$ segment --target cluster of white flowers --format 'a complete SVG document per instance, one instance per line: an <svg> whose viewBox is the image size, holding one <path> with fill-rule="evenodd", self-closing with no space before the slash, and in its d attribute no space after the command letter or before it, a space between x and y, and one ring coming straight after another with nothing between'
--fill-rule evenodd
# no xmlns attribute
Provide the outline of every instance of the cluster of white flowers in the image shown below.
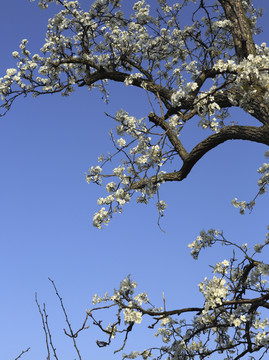
<svg viewBox="0 0 269 360"><path fill-rule="evenodd" d="M141 352L135 351L130 352L132 353L126 354L124 352L123 357L123 359L134 359L140 356L144 359L142 360L148 360L149 357L152 357L152 354L150 350L145 350Z"/></svg>
<svg viewBox="0 0 269 360"><path fill-rule="evenodd" d="M121 124L117 126L117 131L118 135L122 135L126 134L131 136L134 138L138 137L143 129L146 129L146 126L142 119L138 119L133 116L129 116L129 115L130 114L122 109L117 112L115 116L115 120Z"/></svg>
<svg viewBox="0 0 269 360"><path fill-rule="evenodd" d="M171 317L167 316L167 317L161 319L160 323L160 327L159 327L157 332L153 335L158 338L159 334L162 338L162 341L167 344L168 343L171 341L171 338L174 334L176 328L175 327L177 323L178 322Z"/></svg>
<svg viewBox="0 0 269 360"><path fill-rule="evenodd" d="M215 132L218 132L219 130L219 122L215 120L217 119L214 117L210 120L202 120L200 123L202 128L204 129L208 129L208 128Z"/></svg>
<svg viewBox="0 0 269 360"><path fill-rule="evenodd" d="M221 73L228 72L226 73L234 74L234 89L238 88L238 93L242 94L240 99L231 93L230 96L230 100L233 104L233 102L251 113L251 108L250 110L251 103L250 99L256 94L260 96L262 95L265 101L268 102L269 96L269 76L267 71L265 71L269 65L269 56L264 54L255 56L251 54L245 59L238 64L233 60L224 61L223 59L218 60L215 64L213 68L217 71ZM255 86L250 87L251 79L255 79Z"/></svg>
<svg viewBox="0 0 269 360"><path fill-rule="evenodd" d="M159 328L157 333L155 335L157 338L160 334L162 337L162 341L165 343L169 343L171 340L171 336L173 335L173 331L170 329L164 327L160 327L162 328Z"/></svg>
<svg viewBox="0 0 269 360"><path fill-rule="evenodd" d="M174 107L181 106L181 101L185 96L185 90L184 92L183 88L179 88L177 91L172 94L171 98L171 102Z"/></svg>
<svg viewBox="0 0 269 360"><path fill-rule="evenodd" d="M134 73L127 77L126 78L124 81L125 85L132 85L134 80L143 77L143 74L139 73Z"/></svg>
<svg viewBox="0 0 269 360"><path fill-rule="evenodd" d="M86 177L87 182L89 183L91 181L95 182L99 184L102 182L100 174L101 174L102 170L103 169L99 166L92 167L94 166L92 166L89 170L89 176Z"/></svg>
<svg viewBox="0 0 269 360"><path fill-rule="evenodd" d="M95 293L92 299L92 304L95 305L102 302L103 300L103 298L102 298L96 294Z"/></svg>
<svg viewBox="0 0 269 360"><path fill-rule="evenodd" d="M174 131L175 132L178 137L180 133L180 131L183 127L183 123L178 115L174 115L170 117L168 121L170 129Z"/></svg>
<svg viewBox="0 0 269 360"><path fill-rule="evenodd" d="M230 322L236 327L240 327L241 324L246 322L247 320L245 315L240 315L240 317L236 317L235 314L232 314L230 318Z"/></svg>
<svg viewBox="0 0 269 360"><path fill-rule="evenodd" d="M119 288L120 293L124 293L124 294L128 293L129 294L133 294L135 289L136 289L137 285L137 283L136 282L131 280L129 275L120 283L120 290Z"/></svg>
<svg viewBox="0 0 269 360"><path fill-rule="evenodd" d="M183 87L179 87L179 89L172 94L171 98L171 102L174 107L180 106L181 105L181 101L180 100L187 97L188 95L193 93L198 87L198 84L195 82L189 82ZM180 72L180 69L177 69L173 71Z"/></svg>
<svg viewBox="0 0 269 360"><path fill-rule="evenodd" d="M157 170L157 175L158 183L156 184L149 182L142 188L138 191L141 195L138 194L136 201L139 203L146 203L155 195L157 191L165 173L161 168L167 160L165 154L163 154L158 137L155 143L150 135L143 118L139 120L122 109L115 114L115 120L121 124L117 126L117 131L122 137L115 141L112 132L111 135L113 143L119 154L123 150L126 158L121 160L121 164L114 168L112 172L109 176L114 176L118 180L107 183L106 188L108 196L99 198L97 204L101 206L108 205L108 213L104 213L102 208L99 212L94 215L94 225L101 228L99 221L102 217L106 222L117 212L121 214L123 205L129 202L131 198L137 191L132 190L131 185L136 179L140 179L144 177L141 173L147 174L152 170ZM101 173L104 165L113 158L110 154L107 156L101 155L98 159L100 166L91 167L87 176L87 182L91 181L100 184L106 175ZM163 200L157 202L156 206L161 217L167 206ZM171 123L171 129L177 133L179 130L180 122L174 118ZM162 132L159 137L162 139L163 135ZM126 156L127 150L129 154Z"/></svg>
<svg viewBox="0 0 269 360"><path fill-rule="evenodd" d="M107 226L110 221L109 213L103 206L99 211L94 214L93 219L93 225L99 229L101 229L103 224Z"/></svg>
<svg viewBox="0 0 269 360"><path fill-rule="evenodd" d="M135 296L134 298L135 302L137 302L140 306L144 303L143 302L146 304L149 303L149 300L147 295L144 291L143 293L141 293Z"/></svg>
<svg viewBox="0 0 269 360"><path fill-rule="evenodd" d="M268 347L269 341L269 334L267 332L263 331L264 332L258 332L255 339L255 342L257 346L261 346Z"/></svg>
<svg viewBox="0 0 269 360"><path fill-rule="evenodd" d="M117 186L115 182L109 182L106 186L106 191L109 193L113 193L116 189Z"/></svg>
<svg viewBox="0 0 269 360"><path fill-rule="evenodd" d="M6 74L4 78L7 79L8 79L17 73L17 69L11 68L12 69L7 69L6 72Z"/></svg>
<svg viewBox="0 0 269 360"><path fill-rule="evenodd" d="M112 204L112 202L116 201L118 204L122 206L123 205L130 200L130 195L121 188L117 190L114 193L109 195L105 198L100 197L97 201L98 205L104 205L104 204L108 205ZM111 187L110 190L108 191L111 191Z"/></svg>
<svg viewBox="0 0 269 360"><path fill-rule="evenodd" d="M191 250L191 255L194 259L198 259L198 256L201 250L207 247L211 247L216 241L216 237L222 233L218 230L210 229L207 233L203 230L201 231L199 236L197 236L196 240L189 244L188 243L188 247L193 250Z"/></svg>
<svg viewBox="0 0 269 360"><path fill-rule="evenodd" d="M141 355L138 351L132 351L131 353L127 354L123 353L123 359L134 359Z"/></svg>
<svg viewBox="0 0 269 360"><path fill-rule="evenodd" d="M172 11L172 7L168 5L166 0L159 0L159 2L161 6L161 8L165 15L166 15L170 12Z"/></svg>
<svg viewBox="0 0 269 360"><path fill-rule="evenodd" d="M259 194L262 194L266 192L266 188L269 183L269 163L265 163L258 169L258 173L262 174L262 175L258 181L258 186L260 187ZM265 156L268 157L269 157L269 151L266 151Z"/></svg>
<svg viewBox="0 0 269 360"><path fill-rule="evenodd" d="M117 141L117 145L120 147L125 147L126 145L126 140L122 138L119 138Z"/></svg>
<svg viewBox="0 0 269 360"><path fill-rule="evenodd" d="M227 274L227 270L230 264L228 260L223 260L225 261L219 262L214 266L214 268L213 272L216 273L223 274L221 275Z"/></svg>
<svg viewBox="0 0 269 360"><path fill-rule="evenodd" d="M156 205L159 213L161 215L163 215L164 210L167 208L167 204L162 200L158 201Z"/></svg>
<svg viewBox="0 0 269 360"><path fill-rule="evenodd" d="M200 292L204 295L205 299L205 310L213 309L214 308L218 305L222 304L223 299L225 299L228 294L228 286L225 279L214 276L213 278L209 280L205 277L204 281L199 283L199 288Z"/></svg>
<svg viewBox="0 0 269 360"><path fill-rule="evenodd" d="M122 315L126 326L137 324L141 324L142 317L149 316L154 319L153 328L158 322L159 326L155 333L155 337L161 337L164 344L161 348L164 354L169 354L181 359L187 359L191 356L195 358L202 354L206 356L211 354L211 340L215 341L214 350L222 353L228 346L228 354L232 355L234 346L245 346L241 338L247 336L254 352L260 346L268 346L269 320L259 312L257 306L267 307L268 294L269 290L266 279L269 275L269 265L251 258L247 253L247 244L240 246L225 239L222 233L211 230L201 234L190 247L197 248L203 241L205 246L211 246L217 242L226 246L232 246L239 254L233 253L231 260L224 260L211 267L213 275L211 279L205 277L203 281L198 284L200 292L204 295L204 301L203 307L191 309L191 307L177 310L173 312L154 307L150 302L145 292L135 295L137 283L132 281L129 275L122 281L118 290L114 290L114 295L109 296L106 292L102 298L95 294L92 302L100 308L109 309L109 304L100 307L101 302L112 302L116 307L116 321L107 325L108 332L113 337L118 333L125 332L116 325L122 324L119 320ZM129 355L124 354L123 358L133 359L141 356L144 360L153 355L154 347L141 351L132 351ZM196 311L193 320L179 319L185 311ZM260 250L269 243L269 231L263 244L258 244L254 246L255 251ZM246 288L248 292L246 299L242 297ZM213 274L220 273L220 277ZM266 302L261 301L264 296ZM239 253L244 257L240 259ZM151 307L146 308L144 304Z"/></svg>
<svg viewBox="0 0 269 360"><path fill-rule="evenodd" d="M0 80L0 90L4 111L9 109L14 99L20 94L24 96L30 93L35 96L45 93L61 92L62 96L69 96L77 86L85 85L90 89L98 88L106 102L109 95L106 86L105 72L128 85L136 85L154 93L160 100L159 87L168 89L169 96L166 100L175 108L179 108L187 102L201 119L200 124L202 128L218 132L222 126L225 113L214 97L218 86L222 86L226 78L231 78L240 98L231 91L229 100L246 110L252 112L247 103L256 91L261 92L265 101L269 102L269 78L267 69L269 65L269 50L265 43L257 47L257 56L251 56L237 64L230 52L232 41L230 32L231 22L224 17L219 4L214 5L210 10L211 15L197 19L183 28L178 20L189 2L169 4L167 0L160 0L157 13L143 0L134 3L132 13L127 20L121 9L121 2L117 0L95 0L88 11L83 10L78 1L39 0L39 7L47 8L49 3L60 3L63 9L49 20L45 43L41 49L41 54L31 54L27 47L28 39L23 39L20 45L20 52L14 50L12 55L18 61L17 68L10 68ZM121 154L126 153L119 166L112 173L118 178L115 190L109 192L108 196L100 197L97 204L108 207L94 215L94 224L100 228L100 221L107 223L114 213L122 211L122 205L128 202L134 192L130 188L135 182L157 175L159 180L164 172L161 168L175 155L164 131L150 137L150 127L145 119L137 119L121 109L115 116L119 138L113 144ZM101 184L104 177L102 171L104 165L108 162L108 158L100 157L100 166L91 167L86 180ZM149 182L136 201L146 203L158 191L158 185ZM204 65L209 63L216 75L209 79L210 83L206 91L206 84L201 85L197 79L204 69ZM170 128L179 136L184 124L179 117L181 113L177 112L167 119ZM259 184L262 192L268 181L268 168L264 166L260 169L263 174ZM244 6L253 22L251 30L255 29L255 10L249 4ZM92 81L92 74L103 73L96 81ZM254 75L257 89L250 85ZM211 32L214 36L212 42L208 36ZM162 214L163 210L157 202L157 206ZM127 149L130 145L129 154Z"/></svg>
<svg viewBox="0 0 269 360"><path fill-rule="evenodd" d="M132 308L132 303L129 304L130 308L126 308L123 310L124 316L124 321L127 323L135 323L140 324L142 320L142 313L133 309Z"/></svg>
<svg viewBox="0 0 269 360"><path fill-rule="evenodd" d="M150 5L146 5L145 0L140 0L135 3L133 7L133 10L135 10L135 17L139 23L147 23L148 21Z"/></svg>
<svg viewBox="0 0 269 360"><path fill-rule="evenodd" d="M245 211L247 208L251 210L251 209L255 203L256 202L252 202L251 204L246 203L246 201L238 201L238 199L236 198L234 198L231 203L232 203L232 204L235 208L239 208L240 209L240 213L243 214L245 213Z"/></svg>
<svg viewBox="0 0 269 360"><path fill-rule="evenodd" d="M219 30L219 28L230 28L232 25L231 21L226 19L224 20L222 20L214 22L212 25L213 30Z"/></svg>

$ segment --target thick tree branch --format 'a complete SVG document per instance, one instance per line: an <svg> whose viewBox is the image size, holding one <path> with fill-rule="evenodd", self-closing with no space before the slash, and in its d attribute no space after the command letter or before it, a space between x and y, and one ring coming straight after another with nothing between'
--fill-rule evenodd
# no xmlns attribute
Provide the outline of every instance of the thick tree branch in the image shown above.
<svg viewBox="0 0 269 360"><path fill-rule="evenodd" d="M258 91L254 92L252 97L251 95L251 100L248 101L248 111L251 112L251 116L255 117L258 120L263 124L269 126L269 107L265 102L263 96ZM242 97L242 93L235 89L231 88L226 90L217 92L214 96L216 103L222 108L236 107ZM231 101L232 96L237 102L237 104ZM251 92L251 87L250 90Z"/></svg>
<svg viewBox="0 0 269 360"><path fill-rule="evenodd" d="M154 123L156 125L161 127L166 133L171 143L174 147L174 148L180 156L183 161L187 159L188 153L178 138L175 132L172 130L170 128L166 121L152 112L148 115L149 121L150 121Z"/></svg>
<svg viewBox="0 0 269 360"><path fill-rule="evenodd" d="M172 107L171 102L171 98L173 91L155 83L152 78L149 79L150 75L139 66L140 71L148 78L141 78L133 79L132 85L141 88L146 87L146 89L155 95L160 97L162 101L168 110L165 115L165 119L174 114L178 114L182 110L191 111L192 115L186 118L191 118L196 112L193 108L196 100L196 96L207 79L212 79L221 72L212 69L201 72L195 80L198 86L197 89L190 93L187 97L182 99L180 107ZM81 64L96 70L92 72L87 71L83 80L79 79L78 86L81 87L86 85L91 86L97 82L103 80L110 80L123 83L131 74L113 69L105 68L91 61L84 59L72 57L69 57L50 64L51 66L56 67L66 64ZM236 106L235 103L230 100L232 95L238 103L242 95L239 91L230 87L226 89L228 84L226 81L212 94L214 97L214 101L222 108L227 108ZM252 100L249 105L252 112L252 116L254 117L264 124L269 124L269 108L264 101L263 96L256 91L253 96ZM136 66L135 65L132 61L132 66Z"/></svg>
<svg viewBox="0 0 269 360"><path fill-rule="evenodd" d="M243 8L242 1L240 0L219 0L220 3L225 13L227 19L231 21L232 25L231 30L233 38L235 50L238 62L240 62L245 58L246 58L251 54L255 55L256 51L255 46L251 32L250 21L247 17Z"/></svg>
<svg viewBox="0 0 269 360"><path fill-rule="evenodd" d="M132 189L140 189L144 187L150 183L156 184L162 181L181 181L186 178L196 163L208 152L214 148L228 140L246 140L264 144L269 146L269 127L265 125L261 127L245 126L228 126L222 129L217 133L211 135L207 138L202 141L195 146L185 159L182 166L180 170L172 173L163 174L161 179L157 176L153 176L147 179L142 180L137 182L132 185Z"/></svg>

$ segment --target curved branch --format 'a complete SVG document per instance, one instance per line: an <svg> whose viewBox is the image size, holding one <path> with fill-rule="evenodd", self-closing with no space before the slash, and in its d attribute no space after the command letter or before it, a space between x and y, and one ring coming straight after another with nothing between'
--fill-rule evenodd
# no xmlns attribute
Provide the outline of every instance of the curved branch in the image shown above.
<svg viewBox="0 0 269 360"><path fill-rule="evenodd" d="M180 170L172 173L163 174L161 178L155 175L147 179L142 180L137 182L132 185L132 189L140 189L146 186L150 183L156 184L165 181L181 181L186 178L196 163L208 152L214 148L228 140L246 140L264 144L269 146L269 126L264 125L260 127L248 126L228 126L222 129L217 133L211 135L196 145L191 151L185 159L182 166Z"/></svg>
<svg viewBox="0 0 269 360"><path fill-rule="evenodd" d="M165 130L168 137L171 143L174 147L174 148L180 156L183 161L187 158L188 154L186 150L183 146L181 142L178 138L174 131L170 129L170 128L166 121L155 114L155 113L152 112L148 115L149 121L153 122L156 126L160 126L163 130Z"/></svg>
<svg viewBox="0 0 269 360"><path fill-rule="evenodd" d="M195 80L198 86L198 88L190 93L186 98L182 99L180 107L172 107L171 102L171 98L173 91L155 83L153 79L148 77L151 76L139 66L141 71L147 78L134 78L131 85L141 88L145 88L155 95L160 97L165 106L168 110L165 115L165 119L174 114L178 114L182 110L190 110L190 114L184 120L185 123L189 117L191 118L196 112L193 108L196 97L206 80L214 78L214 77L222 72L212 69L202 71ZM78 87L91 86L97 82L103 80L110 80L123 83L131 75L128 73L116 70L112 67L106 68L92 61L74 57L68 57L49 64L51 66L56 68L65 64L79 64L87 66L88 68L95 69L93 72L87 71L84 79L80 79L77 83ZM225 81L212 95L214 96L214 101L222 108L227 108L237 106L234 101L230 101L233 96L238 104L242 94L234 88L225 89L229 82ZM259 120L262 124L269 124L269 108L264 101L263 96L256 91L251 100L249 106L252 112L252 116ZM205 97L211 95L209 92ZM133 62L131 66L136 66ZM62 91L62 88L56 91ZM228 74L233 73L229 71Z"/></svg>
<svg viewBox="0 0 269 360"><path fill-rule="evenodd" d="M146 89L156 95L159 94L161 98L170 101L173 92L165 88L160 85L158 85L154 82L146 79L138 78L137 79L133 79L132 85L138 87L143 88L143 82L146 86ZM123 82L131 75L118 71L107 71L104 69L101 70L96 72L92 74L88 81L85 82L86 85L90 85L95 82L99 80L103 80L105 79L112 80L118 82Z"/></svg>
<svg viewBox="0 0 269 360"><path fill-rule="evenodd" d="M228 126L222 129L218 132L211 135L196 145L189 154L189 156L182 168L188 167L185 171L189 168L192 168L196 162L202 158L207 152L228 140L246 140L261 143L269 146L269 127L265 125L260 127L248 126Z"/></svg>
<svg viewBox="0 0 269 360"><path fill-rule="evenodd" d="M61 65L68 64L80 64L88 66L97 70L88 75L80 85L81 86L87 85L90 86L96 82L100 80L106 80L104 79L112 80L118 82L124 82L130 75L130 74L115 70L107 69L97 64L92 61L73 57L63 59L53 63L48 64L56 68ZM160 85L157 85L153 80L138 78L133 80L132 85L136 86L141 88L143 83L146 85L147 90L155 94L159 94L161 98L166 99L164 100L170 101L171 97L173 93L172 91L165 88ZM140 69L141 73L142 69Z"/></svg>

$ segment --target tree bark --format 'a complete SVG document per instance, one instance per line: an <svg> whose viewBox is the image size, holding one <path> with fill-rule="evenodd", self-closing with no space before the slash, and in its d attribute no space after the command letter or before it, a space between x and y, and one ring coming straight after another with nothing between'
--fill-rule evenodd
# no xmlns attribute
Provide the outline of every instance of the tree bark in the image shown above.
<svg viewBox="0 0 269 360"><path fill-rule="evenodd" d="M254 43L250 26L250 21L247 17L243 8L242 1L240 0L219 0L220 3L225 13L227 19L231 21L232 25L232 35L234 43L235 51L237 58L238 62L240 62L245 58L246 58L251 54L256 55L255 43Z"/></svg>

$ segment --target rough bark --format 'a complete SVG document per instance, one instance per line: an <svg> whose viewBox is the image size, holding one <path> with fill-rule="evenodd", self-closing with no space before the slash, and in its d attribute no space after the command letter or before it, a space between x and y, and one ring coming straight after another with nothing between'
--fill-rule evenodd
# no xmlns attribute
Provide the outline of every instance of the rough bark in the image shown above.
<svg viewBox="0 0 269 360"><path fill-rule="evenodd" d="M231 21L232 25L232 34L234 43L235 51L237 58L238 62L242 61L243 59L248 57L249 53L250 54L256 55L255 44L252 35L250 27L250 22L245 13L241 0L219 0L220 3L225 13L227 19Z"/></svg>

